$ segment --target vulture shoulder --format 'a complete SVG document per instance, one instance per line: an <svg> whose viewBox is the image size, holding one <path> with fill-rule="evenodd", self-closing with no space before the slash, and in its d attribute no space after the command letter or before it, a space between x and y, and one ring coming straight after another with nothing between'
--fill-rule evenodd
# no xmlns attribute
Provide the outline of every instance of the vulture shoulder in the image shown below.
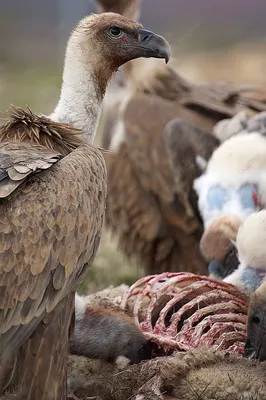
<svg viewBox="0 0 266 400"><path fill-rule="evenodd" d="M189 124L182 119L174 117L174 107L172 108L162 100L154 97L149 103L149 107L136 106L135 111L140 114L135 123L132 115L130 106L125 113L125 128L126 136L124 145L128 150L128 157L130 158L131 164L143 187L148 192L152 192L159 198L162 203L171 204L176 194L180 199L184 200L184 193L181 181L186 181L187 191L191 192L193 179L200 174L195 161L197 154L207 159L209 159L214 149L219 146L219 141L204 130L204 123L201 129L196 127L198 120L195 119L194 125ZM140 95L139 100L142 96L142 104L145 105L145 97ZM156 119L152 119L152 115L156 115ZM144 113L148 114L145 119ZM165 108L160 107L165 104ZM188 211L187 207L184 208Z"/></svg>
<svg viewBox="0 0 266 400"><path fill-rule="evenodd" d="M20 129L22 122L14 124L14 117L0 132L1 138L9 135L9 142L0 143L0 307L0 330L1 338L0 349L16 349L30 336L46 312L52 311L59 301L78 285L83 276L84 265L90 264L98 247L104 214L106 191L106 170L103 156L98 149L80 140L77 148L73 149L78 138L74 138L71 146L71 140L60 153L58 141L63 141L63 131L58 131L53 141L50 133L63 124L51 123L49 132L48 118L40 117L48 124L44 127L40 119L38 126L36 117L35 133L44 138L55 148L51 150L44 146L32 143L34 134L30 135L30 125L34 129L34 125L27 120L29 137L19 136ZM61 154L69 147L68 154ZM66 136L70 133L66 127Z"/></svg>
<svg viewBox="0 0 266 400"><path fill-rule="evenodd" d="M177 103L181 106L206 116L214 123L222 119L232 117L241 110L249 110L253 112L260 112L266 110L266 103L265 90L260 87L248 85L237 86L230 82L226 81L220 81L204 84L199 84L191 82L179 75L171 66L163 64L154 59L150 62L144 59L135 60L128 64L126 71L126 77L132 93L145 93L151 96L155 95L161 98Z"/></svg>

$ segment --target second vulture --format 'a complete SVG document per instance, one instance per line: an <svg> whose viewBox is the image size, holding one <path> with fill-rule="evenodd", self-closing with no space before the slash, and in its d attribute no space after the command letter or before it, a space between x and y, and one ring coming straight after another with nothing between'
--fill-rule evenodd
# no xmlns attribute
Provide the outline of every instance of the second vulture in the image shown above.
<svg viewBox="0 0 266 400"><path fill-rule="evenodd" d="M255 98L259 91L250 91L245 87L236 87L227 82L216 82L212 84L194 84L179 76L173 69L157 60L135 60L126 64L123 69L123 88L117 91L118 100L114 103L109 100L103 113L106 118L103 145L108 145L114 153L105 155L108 173L108 189L106 219L107 227L118 237L120 248L131 259L137 260L138 264L144 267L146 275L166 271L189 271L203 274L207 274L207 264L200 251L199 242L204 229L197 205L196 194L192 187L194 179L202 173L195 160L198 155L208 160L220 142L211 132L217 122L225 118L230 118L241 110L245 110L251 114L266 109L266 104ZM108 10L111 4L113 10L127 13L131 10L132 16L136 15L140 2L135 0L119 1L98 0L102 11Z"/></svg>

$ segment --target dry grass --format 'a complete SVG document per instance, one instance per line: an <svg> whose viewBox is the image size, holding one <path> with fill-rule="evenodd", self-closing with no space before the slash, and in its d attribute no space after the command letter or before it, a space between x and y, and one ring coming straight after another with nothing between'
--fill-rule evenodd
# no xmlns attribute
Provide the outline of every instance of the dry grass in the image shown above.
<svg viewBox="0 0 266 400"><path fill-rule="evenodd" d="M140 267L139 268L134 263L130 264L129 262L119 250L118 252L116 241L112 239L108 231L105 229L103 233L99 249L93 264L89 270L86 278L81 285L79 292L82 293L92 293L98 290L101 290L111 285L118 286L123 283L130 285L134 283L143 273Z"/></svg>

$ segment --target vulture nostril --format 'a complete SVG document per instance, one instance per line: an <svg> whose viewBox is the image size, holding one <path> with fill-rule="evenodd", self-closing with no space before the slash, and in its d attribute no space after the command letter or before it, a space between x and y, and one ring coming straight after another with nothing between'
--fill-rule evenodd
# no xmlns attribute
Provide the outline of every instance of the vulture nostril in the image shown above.
<svg viewBox="0 0 266 400"><path fill-rule="evenodd" d="M146 34L142 40L142 41L145 45L149 40L151 37L151 36L147 34L147 36Z"/></svg>

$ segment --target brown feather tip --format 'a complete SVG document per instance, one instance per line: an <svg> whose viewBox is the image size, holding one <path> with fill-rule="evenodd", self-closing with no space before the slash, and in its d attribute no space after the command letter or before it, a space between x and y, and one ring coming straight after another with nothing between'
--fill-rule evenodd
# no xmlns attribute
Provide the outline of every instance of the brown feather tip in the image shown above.
<svg viewBox="0 0 266 400"><path fill-rule="evenodd" d="M98 150L104 155L111 155L115 153L114 151L100 147L97 147Z"/></svg>
<svg viewBox="0 0 266 400"><path fill-rule="evenodd" d="M7 122L1 126L0 137L0 142L10 141L27 142L44 146L49 149L58 152L63 155L67 155L68 154L84 142L81 137L77 137L84 132L74 128L69 124L53 121L47 117L42 115L41 116L37 115L27 108L27 110L11 105L11 109L9 113L9 118Z"/></svg>

